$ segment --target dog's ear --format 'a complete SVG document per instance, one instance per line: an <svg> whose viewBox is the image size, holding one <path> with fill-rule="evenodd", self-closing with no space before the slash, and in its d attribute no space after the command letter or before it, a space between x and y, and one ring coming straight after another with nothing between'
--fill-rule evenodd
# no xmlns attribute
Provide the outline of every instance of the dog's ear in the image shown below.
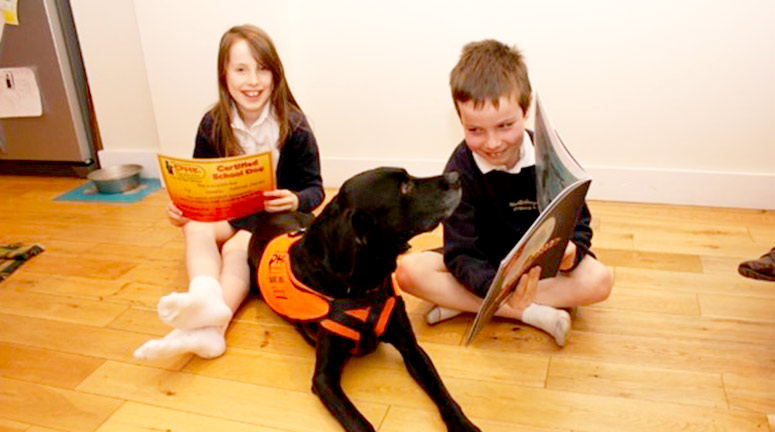
<svg viewBox="0 0 775 432"><path fill-rule="evenodd" d="M321 246L326 250L325 258L333 272L346 277L351 275L354 269L357 244L355 233L351 221L353 212L351 209L341 210L335 198L327 209L328 211L317 220L321 221L325 220L326 223L318 225L326 228L321 230L322 238Z"/></svg>
<svg viewBox="0 0 775 432"><path fill-rule="evenodd" d="M334 240L336 245L336 251L330 257L332 268L340 274L349 276L353 274L358 250L367 244L368 238L374 227L374 221L368 214L351 209L347 209L343 213L336 230L336 239Z"/></svg>
<svg viewBox="0 0 775 432"><path fill-rule="evenodd" d="M372 216L365 212L352 210L349 216L350 222L355 240L358 246L364 246L367 244L369 235L372 233L375 227L375 222Z"/></svg>

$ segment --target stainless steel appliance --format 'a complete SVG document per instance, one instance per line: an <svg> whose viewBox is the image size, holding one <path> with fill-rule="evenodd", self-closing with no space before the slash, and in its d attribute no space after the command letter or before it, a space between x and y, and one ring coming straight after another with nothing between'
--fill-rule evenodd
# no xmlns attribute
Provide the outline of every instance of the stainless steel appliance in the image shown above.
<svg viewBox="0 0 775 432"><path fill-rule="evenodd" d="M34 69L42 102L42 115L37 117L0 118L0 173L36 172L61 175L74 174L83 176L96 166L96 150L100 145L92 112L88 89L69 0L23 0L18 3L19 26L5 25L0 43L0 69L21 67ZM9 82L0 82L0 85L13 85Z"/></svg>

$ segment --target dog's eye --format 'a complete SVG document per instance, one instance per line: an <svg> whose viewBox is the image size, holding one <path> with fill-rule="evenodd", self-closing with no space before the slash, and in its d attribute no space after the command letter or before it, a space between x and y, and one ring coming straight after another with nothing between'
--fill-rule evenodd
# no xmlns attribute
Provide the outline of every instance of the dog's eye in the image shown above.
<svg viewBox="0 0 775 432"><path fill-rule="evenodd" d="M400 188L400 192L402 195L406 195L412 193L414 187L413 183L409 182L405 182L401 184Z"/></svg>

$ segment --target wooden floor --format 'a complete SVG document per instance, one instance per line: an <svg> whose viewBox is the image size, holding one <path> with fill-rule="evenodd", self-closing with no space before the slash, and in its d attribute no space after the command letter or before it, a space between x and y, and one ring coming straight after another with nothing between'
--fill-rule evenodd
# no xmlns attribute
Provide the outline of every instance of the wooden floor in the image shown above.
<svg viewBox="0 0 775 432"><path fill-rule="evenodd" d="M569 343L560 350L546 334L513 322L496 321L467 349L458 345L471 319L470 315L429 328L421 318L429 305L408 297L415 329L456 399L484 431L586 431L771 431L775 410L775 283L752 281L736 274L739 261L760 256L775 244L775 212L599 202L591 202L595 228L594 249L603 262L615 268L616 285L609 301L577 310ZM277 431L336 431L341 430L310 391L313 352L291 328L255 299L245 304L228 334L228 350L223 357L209 361L188 356L155 362L134 361L132 351L148 339L164 335L169 330L156 318L155 305L160 296L186 287L181 233L166 222L164 191L156 192L135 205L58 202L51 199L83 183L80 179L0 176L0 243L38 242L47 248L0 285L0 432ZM408 376L397 353L384 346L373 355L353 361L345 371L344 387L371 422L384 432L444 430L431 403ZM415 247L440 245L439 231L415 240Z"/></svg>

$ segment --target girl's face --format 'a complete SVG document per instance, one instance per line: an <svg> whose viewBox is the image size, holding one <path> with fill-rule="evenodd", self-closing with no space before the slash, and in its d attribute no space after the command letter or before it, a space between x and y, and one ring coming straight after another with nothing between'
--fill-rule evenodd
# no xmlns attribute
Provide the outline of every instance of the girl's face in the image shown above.
<svg viewBox="0 0 775 432"><path fill-rule="evenodd" d="M236 105L245 125L249 127L256 121L271 97L273 89L273 79L271 71L267 69L253 57L253 53L247 41L243 39L239 39L232 44L229 50L228 61L226 68L226 81L228 93Z"/></svg>

